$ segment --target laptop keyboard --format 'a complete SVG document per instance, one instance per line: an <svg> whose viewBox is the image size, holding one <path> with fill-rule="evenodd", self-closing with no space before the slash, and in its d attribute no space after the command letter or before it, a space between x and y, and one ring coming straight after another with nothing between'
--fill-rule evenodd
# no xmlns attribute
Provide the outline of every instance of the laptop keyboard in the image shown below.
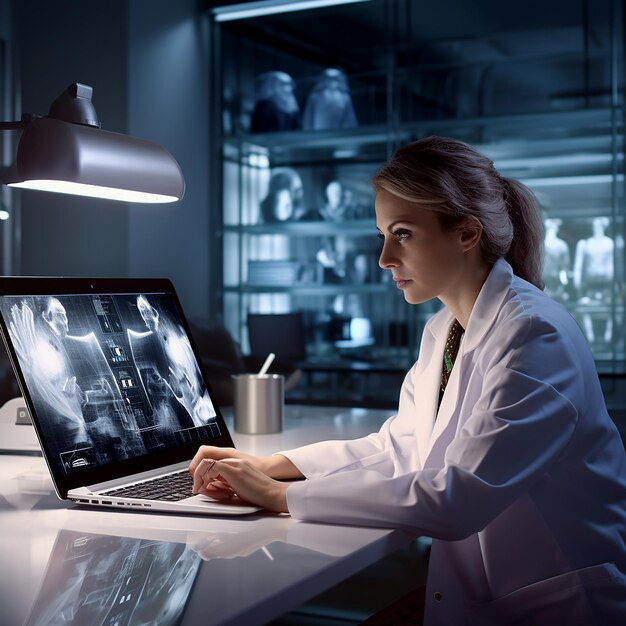
<svg viewBox="0 0 626 626"><path fill-rule="evenodd" d="M107 491L102 493L108 495L123 497L164 501L178 501L193 496L192 489L193 483L193 479L187 470L182 471L135 484L129 486Z"/></svg>

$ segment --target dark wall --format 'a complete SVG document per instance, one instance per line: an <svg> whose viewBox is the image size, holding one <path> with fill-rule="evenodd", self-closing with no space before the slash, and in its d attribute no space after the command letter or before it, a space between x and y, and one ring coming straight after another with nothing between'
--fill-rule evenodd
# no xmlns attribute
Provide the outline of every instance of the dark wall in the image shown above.
<svg viewBox="0 0 626 626"><path fill-rule="evenodd" d="M93 101L104 129L138 136L162 144L179 161L188 186L183 201L168 205L138 205L21 190L22 222L18 272L25 275L164 276L173 279L189 317L206 316L208 308L209 233L208 228L208 74L207 25L202 3L197 0L89 0L13 0L15 43L24 112L46 114L52 101L72 82L85 82L94 88Z"/></svg>
<svg viewBox="0 0 626 626"><path fill-rule="evenodd" d="M128 130L130 134L156 141L170 151L179 162L186 180L186 192L181 202L167 205L136 205L129 213L129 273L138 276L166 276L174 281L188 316L203 317L207 315L209 296L209 215L208 196L209 182L208 117L209 113L207 32L208 25L202 2L195 0L134 0L128 3L129 17L129 85Z"/></svg>
<svg viewBox="0 0 626 626"><path fill-rule="evenodd" d="M52 101L72 82L83 82L94 87L93 101L104 129L119 132L127 132L127 60L128 38L125 0L104 0L85 2L78 0L57 0L53 2L21 0L13 3L16 55L21 86L22 108L24 112L46 114ZM128 266L128 208L126 204L61 195L21 191L22 218L21 249L18 271L25 275L126 275Z"/></svg>

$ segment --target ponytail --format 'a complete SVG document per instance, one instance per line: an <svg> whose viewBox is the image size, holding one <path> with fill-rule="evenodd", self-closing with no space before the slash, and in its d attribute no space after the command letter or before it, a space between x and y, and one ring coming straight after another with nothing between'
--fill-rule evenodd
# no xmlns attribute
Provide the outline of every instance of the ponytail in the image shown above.
<svg viewBox="0 0 626 626"><path fill-rule="evenodd" d="M512 267L514 273L525 280L535 285L540 289L544 289L544 283L541 277L543 266L543 251L544 227L539 206L535 196L529 188L515 179L501 177L504 201L513 227L513 237L508 251L504 257Z"/></svg>

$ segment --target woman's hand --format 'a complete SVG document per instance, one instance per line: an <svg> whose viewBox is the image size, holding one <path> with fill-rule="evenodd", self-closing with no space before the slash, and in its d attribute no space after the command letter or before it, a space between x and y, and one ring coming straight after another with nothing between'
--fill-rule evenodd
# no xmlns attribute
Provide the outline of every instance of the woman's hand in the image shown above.
<svg viewBox="0 0 626 626"><path fill-rule="evenodd" d="M205 445L200 447L190 463L189 468L189 472L193 478L198 466L203 459L219 460L227 458L237 458L247 460L263 472L261 457L256 457L252 455L241 452L233 448L210 446Z"/></svg>
<svg viewBox="0 0 626 626"><path fill-rule="evenodd" d="M302 474L292 462L284 456L279 454L263 457L256 456L241 452L233 448L229 448L212 446L201 446L189 465L189 471L192 477L193 477L200 462L204 459L216 460L229 459L239 459L248 461L250 465L271 478L288 480L305 478Z"/></svg>
<svg viewBox="0 0 626 626"><path fill-rule="evenodd" d="M270 478L262 471L256 467L250 459L244 458L250 456L243 453L238 453L238 457L227 457L228 449L216 448L221 451L221 459L202 457L194 466L192 474L194 479L193 488L193 493L197 494L202 493L218 500L227 500L236 495L249 503L261 506L273 512L288 512L286 494L288 485Z"/></svg>

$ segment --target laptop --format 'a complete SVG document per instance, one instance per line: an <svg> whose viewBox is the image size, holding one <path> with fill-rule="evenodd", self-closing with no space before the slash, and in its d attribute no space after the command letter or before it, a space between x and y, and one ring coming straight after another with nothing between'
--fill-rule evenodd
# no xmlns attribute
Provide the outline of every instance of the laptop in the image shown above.
<svg viewBox="0 0 626 626"><path fill-rule="evenodd" d="M200 445L233 447L232 439L204 375L178 298L171 282L166 279L144 279L13 277L0 279L0 324L2 335L26 403L58 496L81 504L124 509L238 516L261 510L236 499L221 503L204 495L192 495L188 464Z"/></svg>

